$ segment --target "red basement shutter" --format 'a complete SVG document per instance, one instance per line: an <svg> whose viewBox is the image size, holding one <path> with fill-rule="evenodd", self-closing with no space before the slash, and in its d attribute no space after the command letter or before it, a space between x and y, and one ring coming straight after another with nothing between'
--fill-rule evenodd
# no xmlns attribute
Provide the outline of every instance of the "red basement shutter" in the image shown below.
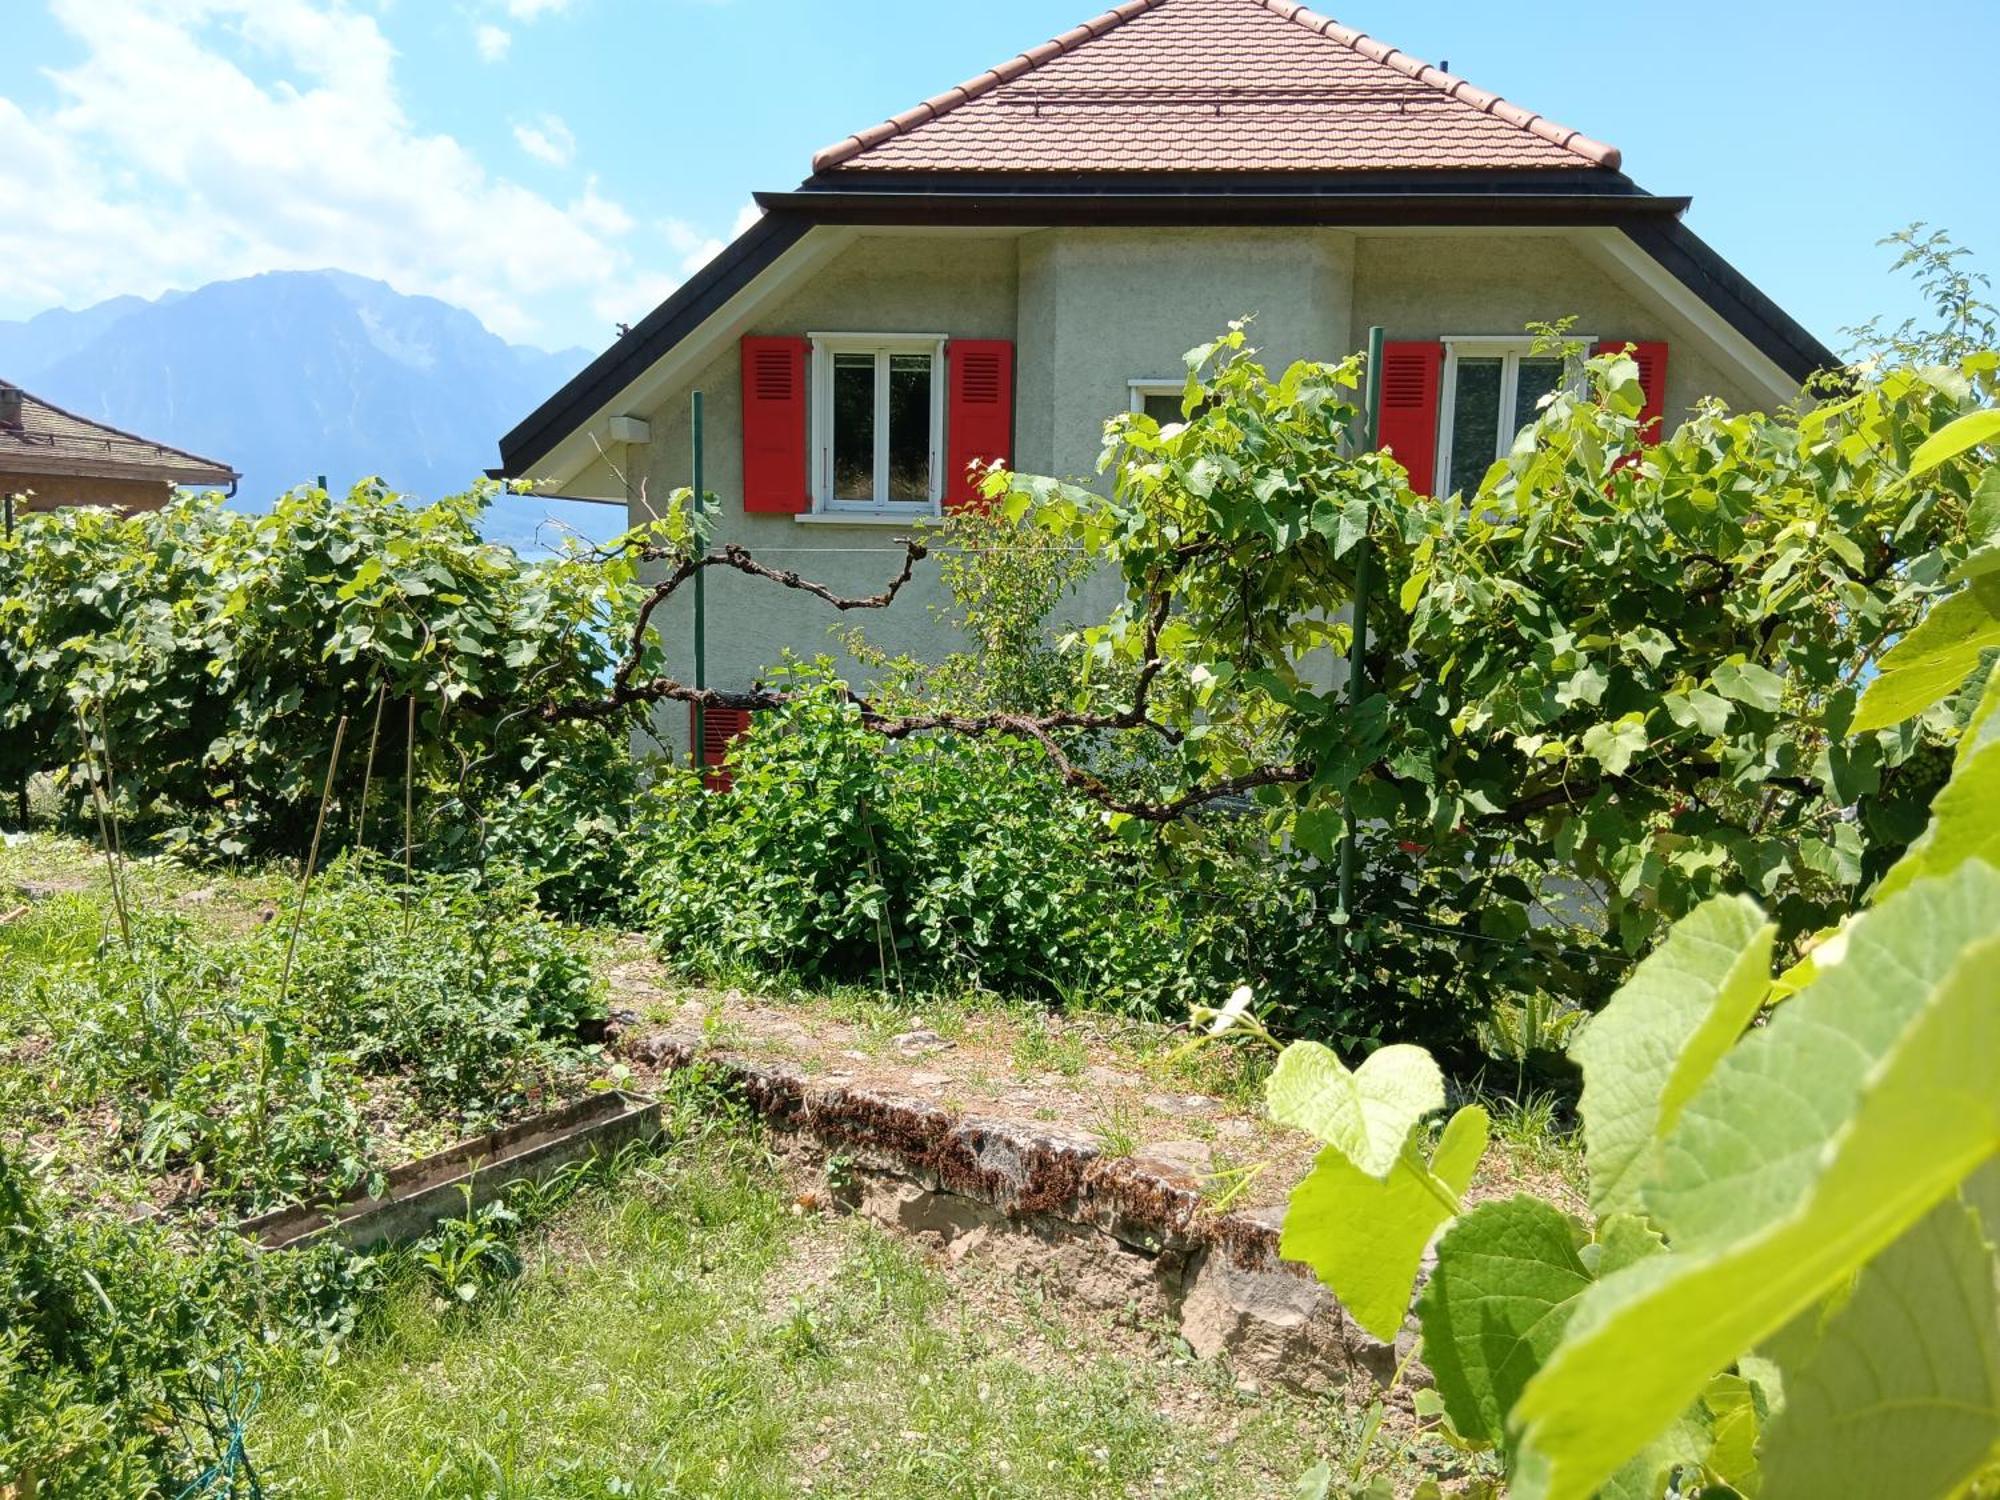
<svg viewBox="0 0 2000 1500"><path fill-rule="evenodd" d="M1384 344L1379 432L1382 443L1408 471L1413 492L1429 496L1434 490L1441 383L1444 349L1440 342L1397 341Z"/></svg>
<svg viewBox="0 0 2000 1500"><path fill-rule="evenodd" d="M970 465L1012 462L1014 344L1003 340L953 340L948 345L947 465L942 500L947 508L968 504L980 499L979 485L970 472Z"/></svg>
<svg viewBox="0 0 2000 1500"><path fill-rule="evenodd" d="M1644 400L1641 416L1641 438L1647 444L1659 444L1666 436L1664 418L1666 410L1666 376L1669 345L1663 341L1606 340L1599 343L1595 351L1598 355L1622 353L1629 345L1638 368Z"/></svg>
<svg viewBox="0 0 2000 1500"><path fill-rule="evenodd" d="M698 746L697 764L704 770L704 785L711 791L728 791L733 783L727 762L731 745L749 731L751 714L747 709L710 705L701 711L702 736ZM690 741L694 739L696 716L695 705L690 704Z"/></svg>
<svg viewBox="0 0 2000 1500"><path fill-rule="evenodd" d="M743 498L746 512L801 514L811 507L807 476L807 368L810 345L805 339L782 337L746 337L741 340L742 390Z"/></svg>

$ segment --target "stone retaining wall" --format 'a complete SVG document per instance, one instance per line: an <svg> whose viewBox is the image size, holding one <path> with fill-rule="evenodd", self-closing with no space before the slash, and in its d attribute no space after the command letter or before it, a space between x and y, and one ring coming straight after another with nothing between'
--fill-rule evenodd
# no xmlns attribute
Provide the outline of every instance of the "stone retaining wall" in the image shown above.
<svg viewBox="0 0 2000 1500"><path fill-rule="evenodd" d="M1200 1142L1155 1142L1123 1157L1107 1157L1094 1136L1052 1126L957 1113L932 1099L876 1087L817 1083L789 1064L706 1050L697 1034L658 1031L626 1042L629 1055L665 1074L706 1063L718 1083L783 1136L794 1153L825 1178L831 1202L931 1244L956 1263L976 1256L1098 1309L1174 1325L1199 1358L1226 1355L1241 1374L1300 1390L1326 1393L1359 1378L1386 1385L1410 1345L1407 1331L1392 1349L1358 1328L1307 1269L1279 1258L1280 1208L1215 1213L1201 1191L1206 1149Z"/></svg>

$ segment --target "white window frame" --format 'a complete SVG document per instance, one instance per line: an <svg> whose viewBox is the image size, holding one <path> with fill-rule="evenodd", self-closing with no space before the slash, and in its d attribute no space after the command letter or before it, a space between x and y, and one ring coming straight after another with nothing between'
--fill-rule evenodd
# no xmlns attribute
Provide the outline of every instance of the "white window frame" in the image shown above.
<svg viewBox="0 0 2000 1500"><path fill-rule="evenodd" d="M945 400L945 334L811 333L811 387L812 497L814 513L826 515L866 515L896 517L942 514ZM836 354L870 353L876 358L874 470L877 494L866 500L836 499L833 493L833 373ZM932 360L929 448L929 496L923 501L896 501L886 497L889 445L889 356L927 353Z"/></svg>
<svg viewBox="0 0 2000 1500"><path fill-rule="evenodd" d="M1184 396L1187 381L1184 376L1179 378L1156 378L1148 377L1134 378L1128 381L1129 399L1129 410L1135 414L1144 412L1146 399L1153 396L1171 396L1178 399Z"/></svg>
<svg viewBox="0 0 2000 1500"><path fill-rule="evenodd" d="M1452 468L1458 364L1461 357L1503 359L1496 451L1488 461L1488 465L1507 456L1521 430L1534 419L1534 412L1523 415L1515 411L1518 389L1519 362L1524 358L1548 358L1536 352L1534 338L1515 336L1458 336L1442 339L1445 350L1438 423L1438 445L1435 472L1441 493L1449 486ZM1567 382L1575 394L1582 393L1584 372L1580 361L1571 359ZM1564 335L1563 343L1589 349L1598 342L1592 335Z"/></svg>

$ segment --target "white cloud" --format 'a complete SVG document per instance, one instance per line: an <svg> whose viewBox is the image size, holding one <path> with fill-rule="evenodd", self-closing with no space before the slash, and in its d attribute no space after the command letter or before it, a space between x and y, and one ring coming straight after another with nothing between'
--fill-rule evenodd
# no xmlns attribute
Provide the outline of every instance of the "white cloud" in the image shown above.
<svg viewBox="0 0 2000 1500"><path fill-rule="evenodd" d="M586 179L583 193L569 204L567 211L579 224L600 234L615 238L628 234L636 224L631 214L615 201L605 198L599 193L597 178L593 175Z"/></svg>
<svg viewBox="0 0 2000 1500"><path fill-rule="evenodd" d="M614 323L635 323L665 300L687 279L699 271L725 247L725 241L684 220L670 219L659 225L660 237L675 261L679 273L645 272L610 285L593 300L593 310L604 320ZM753 200L743 205L732 224L731 238L739 236L763 216ZM584 197L571 205L571 213L587 222L601 207L592 203L596 181L587 182ZM632 226L628 215L619 220L625 230Z"/></svg>
<svg viewBox="0 0 2000 1500"><path fill-rule="evenodd" d="M588 181L581 196L562 204L490 170L461 140L417 126L396 89L395 52L373 15L336 0L51 0L52 14L81 46L82 61L45 72L58 94L54 108L33 112L0 95L0 293L0 310L25 313L132 291L143 295L266 270L339 267L466 306L508 338L595 341L607 305L627 316L710 242L691 226L663 244L634 236L634 216ZM568 160L576 144L559 120L531 125L550 158ZM545 0L516 0L530 11L555 9Z"/></svg>
<svg viewBox="0 0 2000 1500"><path fill-rule="evenodd" d="M474 41L476 50L482 61L493 63L503 60L510 50L512 35L502 27L482 22L474 27Z"/></svg>
<svg viewBox="0 0 2000 1500"><path fill-rule="evenodd" d="M509 15L519 21L532 21L544 14L560 13L569 9L574 0L504 0L505 8Z"/></svg>
<svg viewBox="0 0 2000 1500"><path fill-rule="evenodd" d="M692 275L724 248L724 241L711 235L707 235L691 224L680 220L668 220L661 227L667 246L677 258L683 275Z"/></svg>
<svg viewBox="0 0 2000 1500"><path fill-rule="evenodd" d="M513 128L514 139L524 152L538 160L554 166L566 166L573 158L576 144L573 133L561 119L551 114L544 114L534 123L516 123Z"/></svg>

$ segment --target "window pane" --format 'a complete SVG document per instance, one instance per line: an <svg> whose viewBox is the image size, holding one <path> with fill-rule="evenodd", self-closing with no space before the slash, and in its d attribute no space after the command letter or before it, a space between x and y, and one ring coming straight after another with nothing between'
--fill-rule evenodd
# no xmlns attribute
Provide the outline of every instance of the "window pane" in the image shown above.
<svg viewBox="0 0 2000 1500"><path fill-rule="evenodd" d="M1501 357L1460 358L1456 365L1455 405L1451 437L1451 471L1447 478L1449 491L1471 494L1497 457L1500 443L1499 412L1504 363Z"/></svg>
<svg viewBox="0 0 2000 1500"><path fill-rule="evenodd" d="M887 499L900 502L928 502L930 498L930 450L932 403L932 358L928 355L891 355L889 378L889 470Z"/></svg>
<svg viewBox="0 0 2000 1500"><path fill-rule="evenodd" d="M864 353L839 353L834 356L832 397L833 417L833 495L837 500L875 500L874 451L875 417L875 355Z"/></svg>
<svg viewBox="0 0 2000 1500"><path fill-rule="evenodd" d="M1143 408L1146 414L1162 426L1183 421L1182 410L1182 394L1177 391L1172 393L1162 392L1150 392L1143 395Z"/></svg>
<svg viewBox="0 0 2000 1500"><path fill-rule="evenodd" d="M1563 362L1557 358L1523 358L1519 361L1516 388L1515 420L1518 427L1524 428L1534 423L1540 415L1540 400L1559 389L1563 380Z"/></svg>

